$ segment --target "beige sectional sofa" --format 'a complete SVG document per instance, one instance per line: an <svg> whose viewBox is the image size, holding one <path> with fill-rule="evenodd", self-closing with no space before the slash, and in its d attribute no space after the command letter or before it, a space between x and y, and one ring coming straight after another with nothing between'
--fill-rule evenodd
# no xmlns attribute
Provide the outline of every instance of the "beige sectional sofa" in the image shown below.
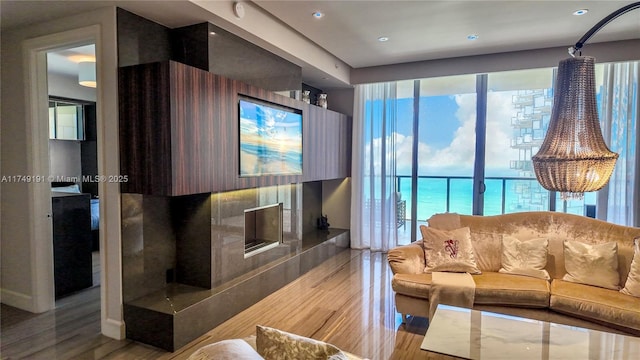
<svg viewBox="0 0 640 360"><path fill-rule="evenodd" d="M565 240L600 246L616 241L618 281L619 289L625 287L634 255L634 238L640 238L640 228L621 226L581 216L552 212L526 212L493 216L473 216L453 214L437 214L428 220L429 227L444 230L450 230L469 227L474 256L481 274L472 275L475 285L474 308L598 329L598 324L627 333L640 335L640 297L628 295L616 289L583 284L578 282L566 281L565 254ZM432 273L425 273L425 254L422 241L389 250L388 261L394 274L392 287L396 294L396 310L402 314L429 317L429 297ZM546 270L550 279L504 273L500 272L503 253L503 239L508 236L523 240L548 238ZM633 265L636 273L640 264L640 258ZM598 260L594 260L595 266L602 266ZM632 276L637 280L638 274Z"/></svg>

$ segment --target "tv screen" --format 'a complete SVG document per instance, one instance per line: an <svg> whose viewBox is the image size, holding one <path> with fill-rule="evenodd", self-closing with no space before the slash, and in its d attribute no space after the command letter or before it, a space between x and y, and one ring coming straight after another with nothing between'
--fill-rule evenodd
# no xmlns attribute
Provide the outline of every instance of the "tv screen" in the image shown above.
<svg viewBox="0 0 640 360"><path fill-rule="evenodd" d="M239 103L240 131L240 176L283 175L302 175L302 115L301 111L248 99L240 99Z"/></svg>

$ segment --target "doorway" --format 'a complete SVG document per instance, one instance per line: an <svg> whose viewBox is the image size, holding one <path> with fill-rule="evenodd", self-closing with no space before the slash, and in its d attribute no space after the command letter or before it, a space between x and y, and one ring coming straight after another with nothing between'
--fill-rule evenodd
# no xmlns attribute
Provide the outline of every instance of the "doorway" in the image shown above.
<svg viewBox="0 0 640 360"><path fill-rule="evenodd" d="M49 163L49 125L40 119L48 119L49 95L47 87L47 54L60 49L66 49L94 43L96 50L96 116L97 174L119 174L117 110L117 43L115 35L115 23L110 13L106 12L92 20L97 24L25 40L23 46L26 87L27 153L28 170L34 174L51 174ZM122 316L122 305L120 233L120 207L119 184L97 182L97 188L101 201L99 205L100 293L101 332L105 335L117 339L123 339L125 334ZM28 201L32 210L29 214L30 231L29 236L31 256L31 304L24 308L32 312L44 312L55 308L51 208L51 187L48 181L30 185Z"/></svg>
<svg viewBox="0 0 640 360"><path fill-rule="evenodd" d="M99 197L96 180L98 176L97 169L96 76L95 43L69 48L55 49L47 52L47 65L49 156L49 171L48 178L52 193L52 205L54 268L54 282L56 305L59 299L100 285L99 226Z"/></svg>

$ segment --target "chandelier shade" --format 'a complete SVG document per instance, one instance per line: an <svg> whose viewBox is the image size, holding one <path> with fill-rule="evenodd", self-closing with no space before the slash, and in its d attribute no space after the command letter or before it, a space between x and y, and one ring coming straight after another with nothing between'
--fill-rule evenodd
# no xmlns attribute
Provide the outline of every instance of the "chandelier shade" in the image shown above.
<svg viewBox="0 0 640 360"><path fill-rule="evenodd" d="M552 111L548 130L538 153L532 157L534 171L539 182L547 190L561 192L562 199L581 198L584 192L598 191L605 186L613 172L618 155L610 150L604 142L598 117L595 90L595 58L586 56L564 59L559 64Z"/></svg>

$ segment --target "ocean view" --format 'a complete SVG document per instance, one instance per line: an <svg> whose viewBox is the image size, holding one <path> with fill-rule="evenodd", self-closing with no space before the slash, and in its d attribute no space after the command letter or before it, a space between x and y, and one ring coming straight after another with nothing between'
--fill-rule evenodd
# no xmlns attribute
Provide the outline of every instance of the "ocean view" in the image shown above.
<svg viewBox="0 0 640 360"><path fill-rule="evenodd" d="M490 178L485 180L486 188L484 195L484 215L491 215L527 211L544 211L549 209L549 192L541 187L536 179ZM443 177L420 177L418 181L417 202L417 221L424 221L435 213L452 212L463 214L472 214L472 194L473 182L471 178ZM399 176L402 199L407 201L407 218L410 218L411 200L411 180L409 176ZM567 212L584 215L584 203L591 203L594 195L585 194L585 201L571 201L567 203ZM563 207L562 201L557 200L556 208ZM449 196L449 207L447 210L447 192ZM449 181L449 191L447 191L447 181ZM504 212L502 200L504 196Z"/></svg>

